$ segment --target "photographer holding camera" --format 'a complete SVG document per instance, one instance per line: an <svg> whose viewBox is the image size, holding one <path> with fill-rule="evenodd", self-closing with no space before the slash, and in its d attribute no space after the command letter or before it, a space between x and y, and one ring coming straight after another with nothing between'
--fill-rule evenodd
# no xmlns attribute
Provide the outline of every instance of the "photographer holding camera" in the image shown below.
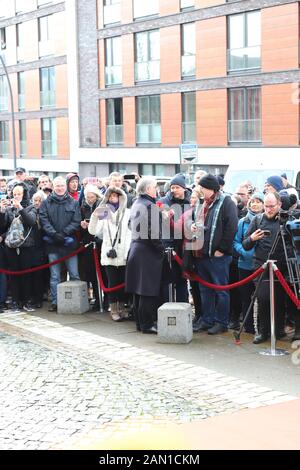
<svg viewBox="0 0 300 470"><path fill-rule="evenodd" d="M128 225L130 212L127 208L127 197L124 191L117 187L109 187L106 191L103 199L99 206L95 209L91 216L88 228L89 233L103 240L101 251L101 265L105 267L108 281L108 287L112 287L124 282L125 278L125 269L128 252L131 240L131 233ZM109 301L111 312L111 318L115 321L119 321L125 318L124 307L125 294L123 288L122 289L109 293Z"/></svg>
<svg viewBox="0 0 300 470"><path fill-rule="evenodd" d="M274 241L280 229L281 220L280 213L282 204L280 196L277 192L268 192L264 199L264 214L255 216L250 225L245 238L242 244L245 250L250 250L254 247L254 269L258 268L268 259L276 260L276 265L284 275L287 271L287 265L282 240L279 236L278 242L272 252ZM259 334L253 340L253 344L259 344L267 340L270 335L270 297L269 276L268 271L265 271L259 288L257 294L259 313ZM285 324L285 294L279 282L275 280L274 284L275 298L275 330L276 338L279 339L285 336L284 328Z"/></svg>

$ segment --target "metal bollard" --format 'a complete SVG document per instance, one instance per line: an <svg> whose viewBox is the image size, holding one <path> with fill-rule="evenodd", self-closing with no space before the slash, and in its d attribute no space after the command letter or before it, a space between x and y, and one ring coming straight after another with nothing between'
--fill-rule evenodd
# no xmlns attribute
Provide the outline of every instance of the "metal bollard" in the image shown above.
<svg viewBox="0 0 300 470"><path fill-rule="evenodd" d="M167 252L167 257L170 269L172 272L172 256L173 248L171 247L169 247L165 249L166 254ZM170 282L168 288L169 298L169 302L173 302L175 301L174 298L173 286L172 282Z"/></svg>
<svg viewBox="0 0 300 470"><path fill-rule="evenodd" d="M290 353L286 350L276 348L275 322L275 303L274 280L274 269L277 269L276 265L274 260L268 260L269 268L270 295L270 314L271 336L271 348L260 352L261 355L276 356L287 355Z"/></svg>

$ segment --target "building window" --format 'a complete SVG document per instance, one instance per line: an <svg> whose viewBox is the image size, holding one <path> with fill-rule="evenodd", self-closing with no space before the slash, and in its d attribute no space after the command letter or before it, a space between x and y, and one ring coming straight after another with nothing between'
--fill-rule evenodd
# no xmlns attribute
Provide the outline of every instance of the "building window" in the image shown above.
<svg viewBox="0 0 300 470"><path fill-rule="evenodd" d="M21 111L25 110L25 73L23 72L18 72L17 76L18 82L18 105L19 111Z"/></svg>
<svg viewBox="0 0 300 470"><path fill-rule="evenodd" d="M182 9L194 7L195 5L195 0L181 0L180 4L180 8Z"/></svg>
<svg viewBox="0 0 300 470"><path fill-rule="evenodd" d="M194 92L182 93L182 142L186 143L191 142L196 142L196 93Z"/></svg>
<svg viewBox="0 0 300 470"><path fill-rule="evenodd" d="M37 0L37 6L40 7L51 4L52 2L53 4L52 0Z"/></svg>
<svg viewBox="0 0 300 470"><path fill-rule="evenodd" d="M56 106L55 105L55 67L40 68L40 108L52 107Z"/></svg>
<svg viewBox="0 0 300 470"><path fill-rule="evenodd" d="M17 55L17 61L19 62L23 62L24 60L24 56L25 46L24 48L25 40L25 25L22 23L18 23L16 26L16 35Z"/></svg>
<svg viewBox="0 0 300 470"><path fill-rule="evenodd" d="M4 51L6 48L6 28L1 28L0 31L1 48L1 51Z"/></svg>
<svg viewBox="0 0 300 470"><path fill-rule="evenodd" d="M127 172L126 164L124 163L109 163L109 173L116 172L118 172L122 174L126 174Z"/></svg>
<svg viewBox="0 0 300 470"><path fill-rule="evenodd" d="M115 85L120 85L122 82L122 41L121 37L114 37L112 38L105 39L105 82L106 86Z"/></svg>
<svg viewBox="0 0 300 470"><path fill-rule="evenodd" d="M136 131L137 139L137 144L157 144L161 143L161 127L160 104L160 95L154 95L152 96L145 96L136 98L137 119Z"/></svg>
<svg viewBox="0 0 300 470"><path fill-rule="evenodd" d="M57 139L56 118L43 118L42 121L42 157L53 157L57 155Z"/></svg>
<svg viewBox="0 0 300 470"><path fill-rule="evenodd" d="M19 120L19 130L20 148L20 157L22 157L26 156L27 152L26 133L26 120Z"/></svg>
<svg viewBox="0 0 300 470"><path fill-rule="evenodd" d="M195 27L195 23L188 23L182 25L181 29L182 45L182 62L181 67L182 73L182 77L188 77L195 76L196 72L196 46Z"/></svg>
<svg viewBox="0 0 300 470"><path fill-rule="evenodd" d="M159 177L165 176L166 165L156 164L140 164L139 167L139 174L143 175L144 176L155 176Z"/></svg>
<svg viewBox="0 0 300 470"><path fill-rule="evenodd" d="M229 109L228 132L228 141L232 143L248 142L252 143L261 142L261 91L259 87L255 87L251 88L238 88L229 90Z"/></svg>
<svg viewBox="0 0 300 470"><path fill-rule="evenodd" d="M8 121L1 121L0 124L0 156L5 157L9 156L9 125Z"/></svg>
<svg viewBox="0 0 300 470"><path fill-rule="evenodd" d="M108 99L106 102L107 124L106 131L106 140L108 145L119 145L123 143L123 113L122 98L116 98L114 99Z"/></svg>
<svg viewBox="0 0 300 470"><path fill-rule="evenodd" d="M8 111L8 89L7 78L5 75L1 75L0 78L0 111Z"/></svg>
<svg viewBox="0 0 300 470"><path fill-rule="evenodd" d="M260 11L256 11L246 13L228 16L228 57L227 64L228 72L230 73L253 70L257 71L261 65L261 15Z"/></svg>
<svg viewBox="0 0 300 470"><path fill-rule="evenodd" d="M136 58L135 69L135 81L159 80L160 76L160 45L159 30L155 30L135 34L135 54Z"/></svg>
<svg viewBox="0 0 300 470"><path fill-rule="evenodd" d="M134 19L140 18L148 16L158 15L159 13L159 0L134 0L133 11L133 15Z"/></svg>
<svg viewBox="0 0 300 470"><path fill-rule="evenodd" d="M53 55L54 51L54 47L53 38L54 37L53 30L53 15L49 15L38 18L38 25L39 47L39 57L43 57Z"/></svg>
<svg viewBox="0 0 300 470"><path fill-rule="evenodd" d="M121 20L121 1L119 0L104 0L103 20L105 26L106 25L120 22Z"/></svg>

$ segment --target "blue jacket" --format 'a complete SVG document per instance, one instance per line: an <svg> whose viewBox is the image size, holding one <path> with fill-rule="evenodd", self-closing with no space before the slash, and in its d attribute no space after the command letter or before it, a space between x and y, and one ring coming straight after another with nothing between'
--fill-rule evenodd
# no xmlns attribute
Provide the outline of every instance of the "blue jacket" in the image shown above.
<svg viewBox="0 0 300 470"><path fill-rule="evenodd" d="M250 249L252 250L247 251L243 248L242 243L249 226L252 219L251 215L249 215L249 212L246 216L239 220L238 227L233 243L234 250L239 254L238 263L238 268L246 270L253 270L254 268L253 259L255 248Z"/></svg>

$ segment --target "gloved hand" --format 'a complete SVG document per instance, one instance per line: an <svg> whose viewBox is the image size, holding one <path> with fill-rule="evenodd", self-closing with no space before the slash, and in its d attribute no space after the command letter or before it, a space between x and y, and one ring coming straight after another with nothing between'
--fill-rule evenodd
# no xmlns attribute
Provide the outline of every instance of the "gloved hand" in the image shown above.
<svg viewBox="0 0 300 470"><path fill-rule="evenodd" d="M60 233L55 233L53 236L53 238L56 244L59 245L64 245L64 235Z"/></svg>

